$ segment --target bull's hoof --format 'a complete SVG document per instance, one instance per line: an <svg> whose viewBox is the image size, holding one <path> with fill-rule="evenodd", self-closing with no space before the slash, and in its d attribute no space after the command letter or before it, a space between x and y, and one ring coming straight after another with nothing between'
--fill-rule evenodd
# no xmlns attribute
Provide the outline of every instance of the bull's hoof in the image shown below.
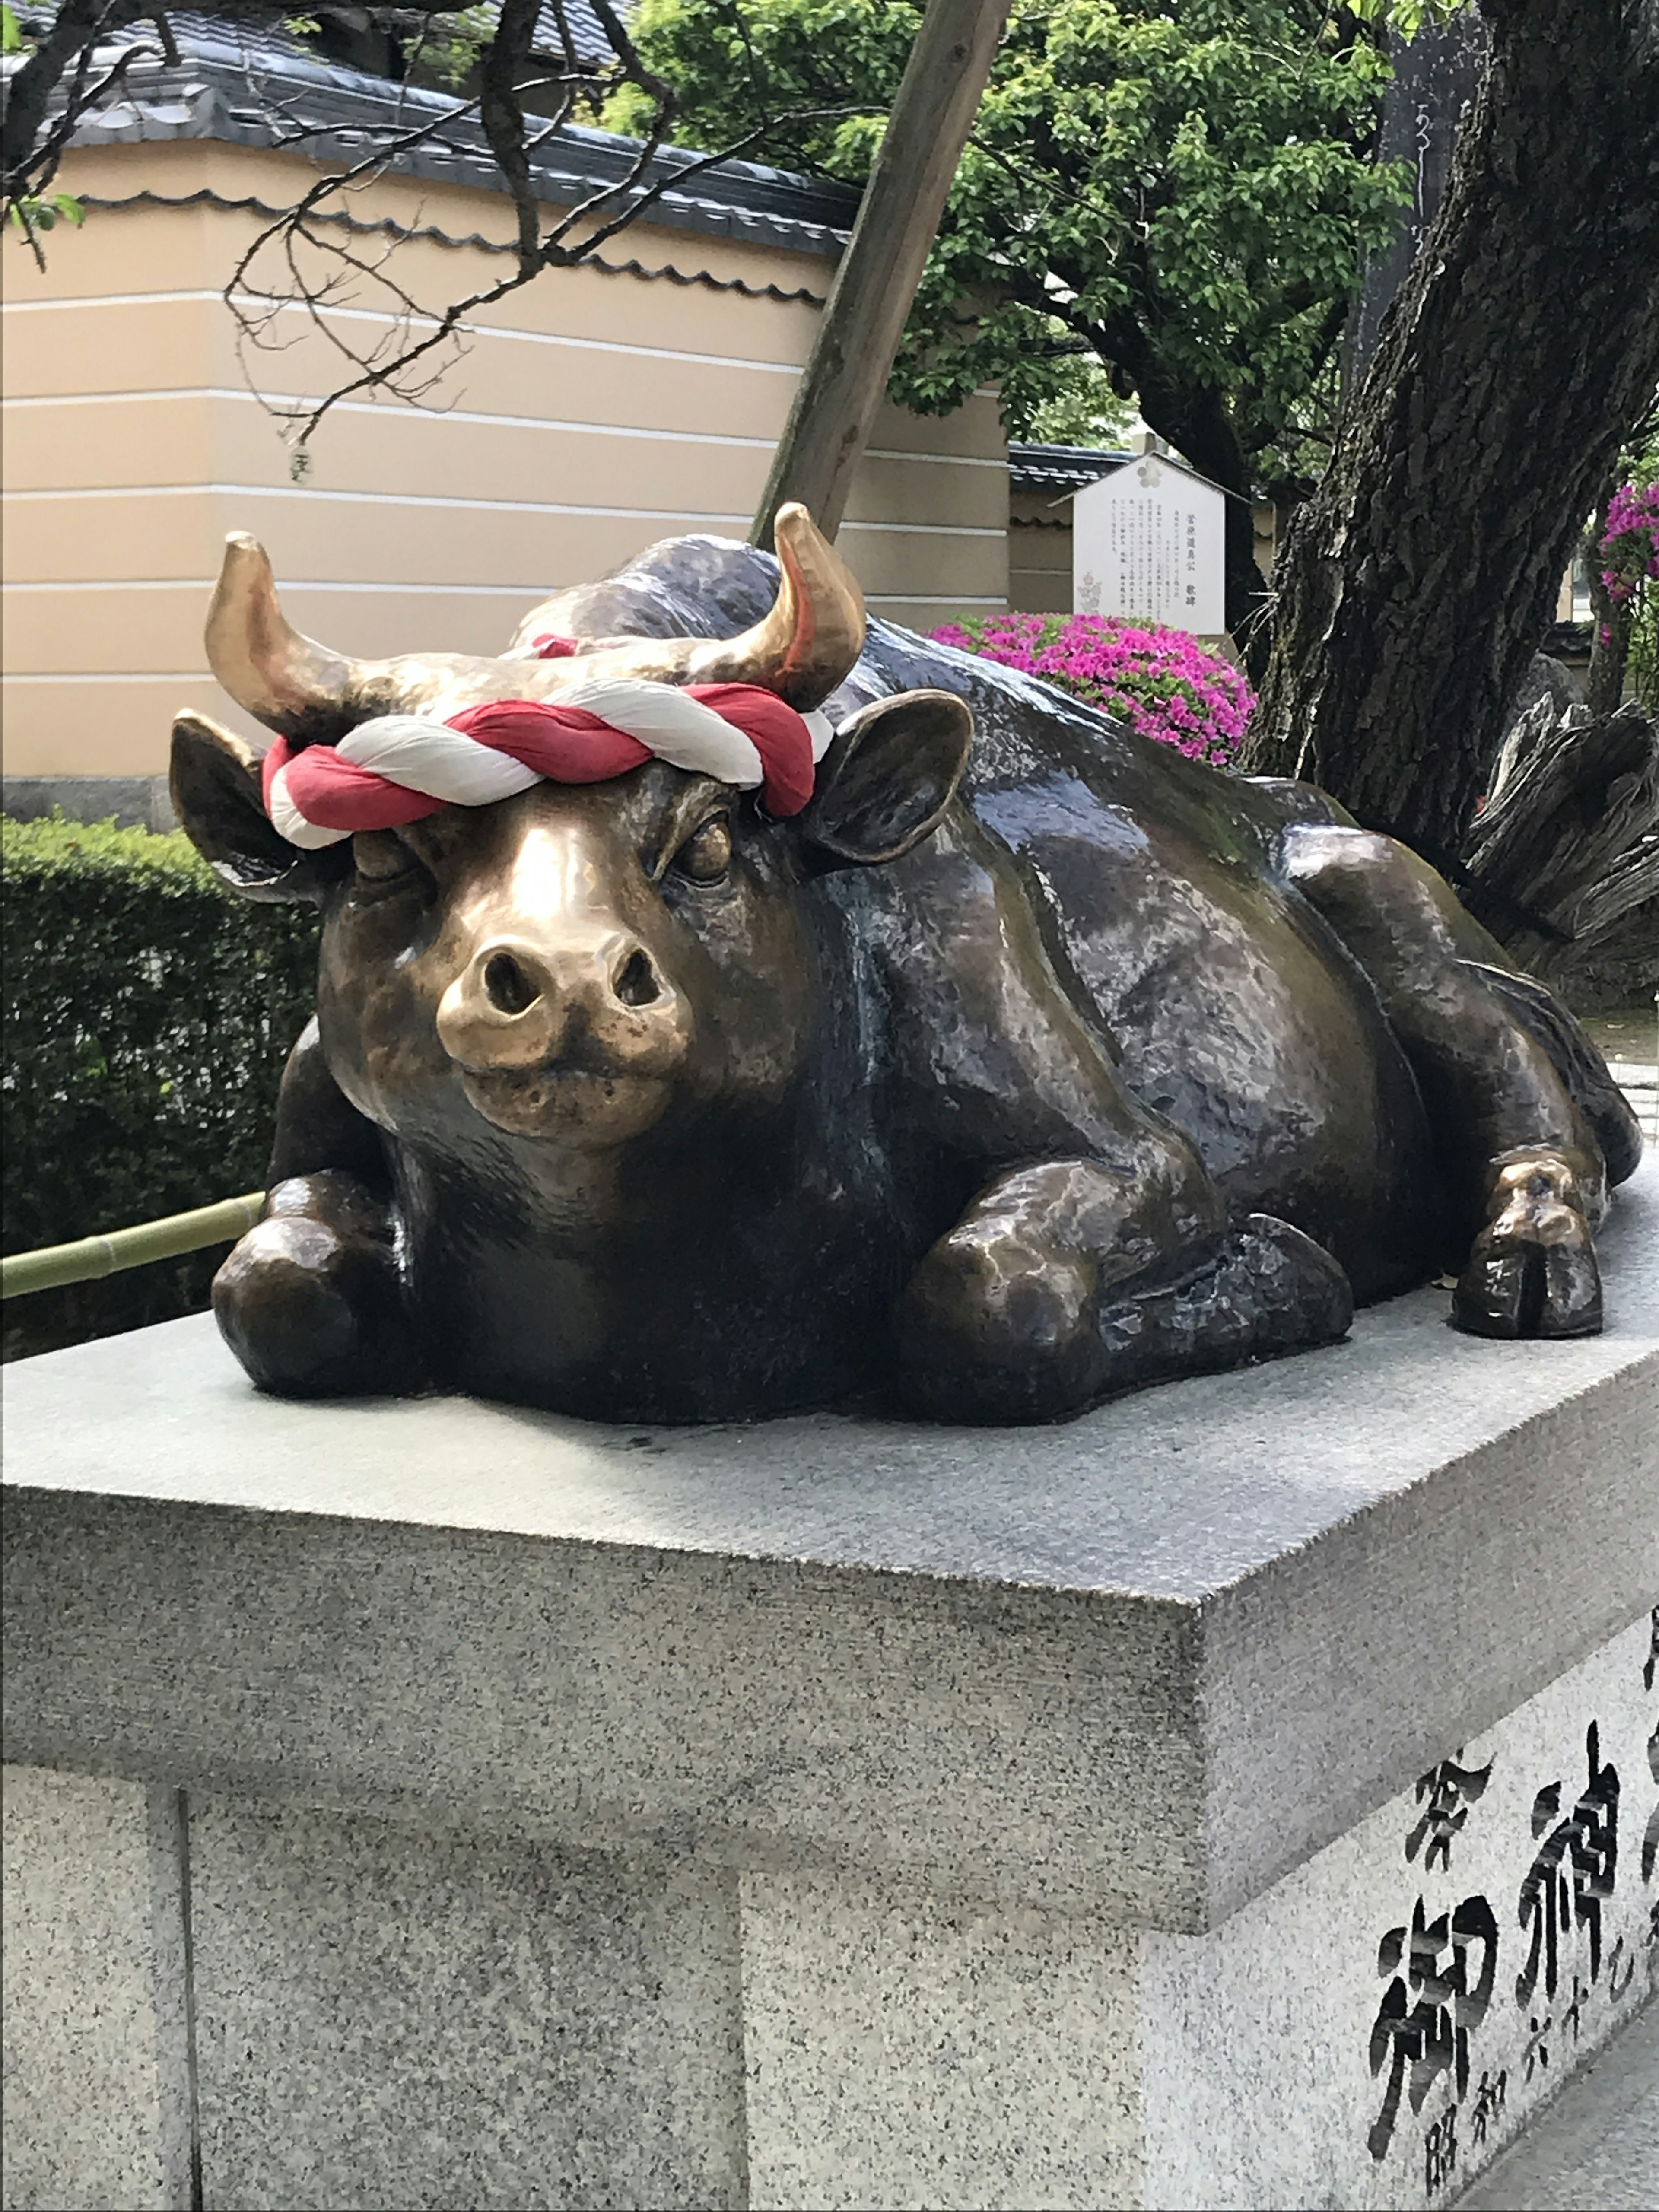
<svg viewBox="0 0 1659 2212"><path fill-rule="evenodd" d="M1478 1238L1454 1293L1450 1322L1466 1333L1498 1339L1561 1339L1599 1334L1604 1323L1601 1281L1589 1224L1570 1200L1568 1173L1559 1164L1544 1158L1517 1163L1504 1170L1493 1195L1493 1217Z"/></svg>
<svg viewBox="0 0 1659 2212"><path fill-rule="evenodd" d="M939 1243L919 1267L900 1309L898 1350L903 1394L909 1410L928 1419L977 1424L1047 1423L1079 1412L1106 1389L1106 1358L1096 1320L1096 1267L1084 1258L1045 1250L1012 1237L994 1241L957 1234Z"/></svg>
<svg viewBox="0 0 1659 2212"><path fill-rule="evenodd" d="M1311 1237L1277 1218L1256 1214L1228 1236L1218 1255L1174 1285L1147 1291L1103 1314L1100 1330L1109 1355L1111 1389L1130 1389L1157 1380L1218 1370L1337 1341L1346 1334L1354 1315L1352 1285L1339 1262Z"/></svg>
<svg viewBox="0 0 1659 2212"><path fill-rule="evenodd" d="M255 1385L276 1395L300 1396L402 1394L419 1386L415 1367L398 1327L397 1285L385 1248L366 1239L338 1237L326 1224L296 1215L263 1220L240 1242L214 1279L213 1307L222 1334Z"/></svg>

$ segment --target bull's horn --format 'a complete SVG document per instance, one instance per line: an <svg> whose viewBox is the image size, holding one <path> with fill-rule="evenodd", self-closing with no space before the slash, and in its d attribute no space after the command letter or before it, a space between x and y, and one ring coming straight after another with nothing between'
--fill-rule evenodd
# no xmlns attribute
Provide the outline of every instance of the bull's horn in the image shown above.
<svg viewBox="0 0 1659 2212"><path fill-rule="evenodd" d="M817 707L848 677L863 649L866 625L864 599L858 583L801 504L793 501L779 508L775 525L775 542L781 571L779 594L770 612L757 626L735 638L698 647L688 672L691 680L746 682L771 690L802 712Z"/></svg>
<svg viewBox="0 0 1659 2212"><path fill-rule="evenodd" d="M204 640L209 662L219 683L233 700L259 720L293 737L326 737L337 734L358 666L291 629L281 611L270 561L257 539L238 532L228 537L222 568L208 617Z"/></svg>

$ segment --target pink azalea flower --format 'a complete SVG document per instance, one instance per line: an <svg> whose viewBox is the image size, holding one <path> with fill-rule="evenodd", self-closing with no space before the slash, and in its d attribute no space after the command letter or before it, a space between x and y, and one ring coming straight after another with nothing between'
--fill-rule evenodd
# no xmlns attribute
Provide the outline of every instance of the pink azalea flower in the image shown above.
<svg viewBox="0 0 1659 2212"><path fill-rule="evenodd" d="M1006 666L1038 676L1126 722L1139 734L1174 746L1187 757L1219 768L1229 764L1248 721L1255 697L1241 671L1202 648L1186 633L1110 617L1024 615L965 620L932 633L938 641L981 654Z"/></svg>

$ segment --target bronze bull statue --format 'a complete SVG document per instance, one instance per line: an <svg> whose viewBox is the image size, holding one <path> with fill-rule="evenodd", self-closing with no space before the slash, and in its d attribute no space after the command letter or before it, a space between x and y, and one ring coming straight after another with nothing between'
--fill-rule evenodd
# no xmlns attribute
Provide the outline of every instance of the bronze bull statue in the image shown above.
<svg viewBox="0 0 1659 2212"><path fill-rule="evenodd" d="M1431 869L1308 787L1236 779L1191 762L1029 678L866 620L857 586L799 507L779 517L781 560L707 537L662 543L611 580L549 600L501 657L346 661L289 630L258 546L234 538L209 623L209 658L230 695L286 740L265 760L200 716L175 727L173 795L197 848L248 896L317 901L325 915L317 1011L283 1079L267 1217L235 1247L213 1291L221 1328L258 1385L296 1395L455 1388L605 1419L695 1423L873 1397L946 1421L1063 1419L1122 1389L1334 1340L1362 1304L1455 1272L1455 1323L1487 1336L1575 1336L1601 1326L1593 1228L1641 1145L1633 1115L1570 1014L1509 962ZM722 755L626 737L572 699L662 698L665 686L787 716L772 767L730 781ZM353 742L459 747L494 714L542 715L557 744L598 744L599 765L567 770L466 751L460 805L349 764ZM279 752L291 777L359 776L394 801L356 833L311 824L270 771Z"/></svg>

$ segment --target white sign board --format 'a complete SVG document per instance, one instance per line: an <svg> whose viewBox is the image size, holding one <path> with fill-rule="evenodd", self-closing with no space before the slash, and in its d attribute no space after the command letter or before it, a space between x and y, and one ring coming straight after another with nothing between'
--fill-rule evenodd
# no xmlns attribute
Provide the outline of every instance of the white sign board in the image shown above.
<svg viewBox="0 0 1659 2212"><path fill-rule="evenodd" d="M1224 494L1167 456L1146 454L1077 494L1073 500L1073 611L1154 622L1201 635L1216 635L1224 629Z"/></svg>

